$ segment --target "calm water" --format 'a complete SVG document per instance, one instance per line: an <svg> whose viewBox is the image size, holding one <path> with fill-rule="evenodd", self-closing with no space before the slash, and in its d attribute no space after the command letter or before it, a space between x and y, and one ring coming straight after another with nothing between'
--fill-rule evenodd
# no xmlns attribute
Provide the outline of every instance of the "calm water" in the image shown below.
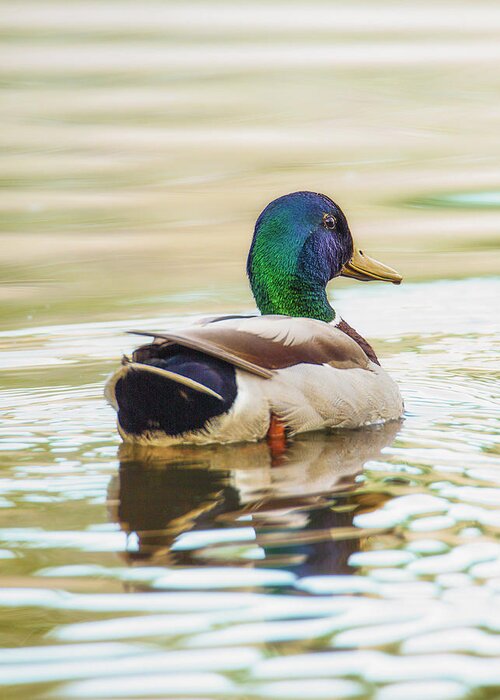
<svg viewBox="0 0 500 700"><path fill-rule="evenodd" d="M500 11L494 3L411 5L404 3L228 4L140 2L23 2L1 9L0 208L0 696L10 700L164 698L194 700L342 700L492 700L500 697L500 500L498 370L500 184L498 126L500 78ZM406 398L404 421L370 430L301 436L278 458L264 444L143 451L119 446L113 412L101 398L104 379L135 341L123 332L132 327L162 329L207 311L251 309L243 266L254 218L271 197L297 189L325 190L346 209L356 238L374 255L403 272L404 286L335 284L333 302L344 318L371 340Z"/></svg>

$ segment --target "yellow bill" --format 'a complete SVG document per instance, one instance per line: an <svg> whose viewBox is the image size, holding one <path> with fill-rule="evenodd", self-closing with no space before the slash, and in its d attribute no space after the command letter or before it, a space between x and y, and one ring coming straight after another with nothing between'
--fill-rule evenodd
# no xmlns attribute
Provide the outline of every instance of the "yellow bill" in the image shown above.
<svg viewBox="0 0 500 700"><path fill-rule="evenodd" d="M354 247L354 252L350 261L344 265L340 274L343 276L353 278L362 281L378 280L391 282L395 284L400 284L402 280L402 276L393 269L369 257L362 251Z"/></svg>

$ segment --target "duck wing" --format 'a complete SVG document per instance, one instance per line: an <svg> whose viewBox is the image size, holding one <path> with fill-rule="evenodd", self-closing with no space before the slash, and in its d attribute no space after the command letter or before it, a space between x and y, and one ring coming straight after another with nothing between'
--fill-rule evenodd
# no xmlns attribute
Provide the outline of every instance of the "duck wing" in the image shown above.
<svg viewBox="0 0 500 700"><path fill-rule="evenodd" d="M155 338L153 344L141 347L134 354L134 361L140 362L146 349L154 350L155 354L161 352L161 346L179 345L223 360L239 368L266 379L273 377L273 371L301 364L329 365L341 369L359 368L369 370L369 357L354 340L333 325L314 319L267 315L263 316L223 318L184 329L164 332L154 332L135 330L129 333Z"/></svg>

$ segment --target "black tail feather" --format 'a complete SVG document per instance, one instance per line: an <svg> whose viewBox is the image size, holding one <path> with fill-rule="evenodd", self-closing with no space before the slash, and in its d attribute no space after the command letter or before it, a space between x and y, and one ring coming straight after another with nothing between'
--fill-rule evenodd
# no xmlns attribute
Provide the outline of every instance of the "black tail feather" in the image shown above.
<svg viewBox="0 0 500 700"><path fill-rule="evenodd" d="M151 357L146 360L142 360L145 364L165 369L190 378L211 389L222 396L223 400L199 392L160 375L138 369L130 369L116 383L115 394L118 405L118 420L121 427L127 434L138 436L150 431L160 431L172 437L178 436L186 432L203 429L209 420L225 413L230 409L236 397L236 385L235 368L226 362L192 351L182 349L171 348L168 357Z"/></svg>

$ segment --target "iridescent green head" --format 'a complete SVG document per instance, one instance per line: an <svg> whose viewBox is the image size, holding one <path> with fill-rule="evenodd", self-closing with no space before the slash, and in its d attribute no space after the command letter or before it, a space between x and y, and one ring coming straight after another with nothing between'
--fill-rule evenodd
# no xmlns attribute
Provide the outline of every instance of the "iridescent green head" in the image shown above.
<svg viewBox="0 0 500 700"><path fill-rule="evenodd" d="M272 201L263 211L256 222L253 239L247 262L247 271L255 300L262 314L278 314L313 318L329 322L334 319L335 313L327 300L326 287L331 279L341 274L363 280L376 279L399 283L402 279L394 270L374 261L355 249L347 221L341 209L328 197L322 194L304 191L289 194Z"/></svg>

